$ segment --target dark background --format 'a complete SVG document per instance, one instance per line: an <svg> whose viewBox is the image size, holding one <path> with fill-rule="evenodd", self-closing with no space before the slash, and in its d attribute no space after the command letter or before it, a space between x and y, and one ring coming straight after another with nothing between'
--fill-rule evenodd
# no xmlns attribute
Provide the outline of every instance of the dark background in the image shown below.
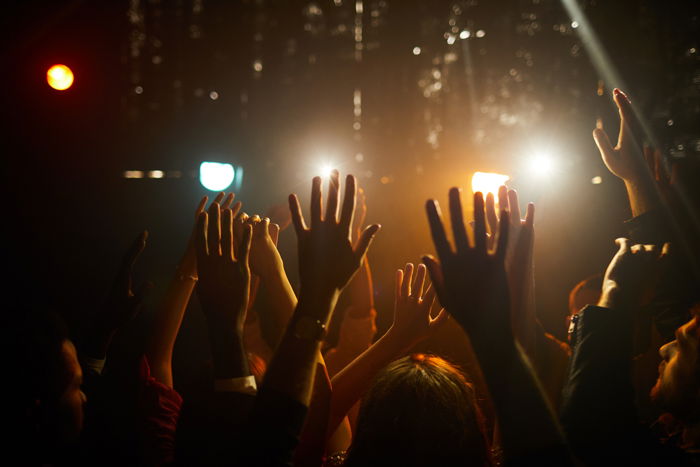
<svg viewBox="0 0 700 467"><path fill-rule="evenodd" d="M381 329L391 322L394 269L432 250L422 205L429 196L445 201L448 187L459 184L468 195L472 171L509 173L524 202L537 202L536 262L538 313L547 330L563 338L568 292L579 280L604 269L629 216L623 185L604 168L590 134L599 118L612 137L617 134L617 115L610 96L614 83L603 82L559 0L467 0L463 1L363 0L361 13L355 1L310 1L134 0L130 1L24 1L5 4L2 25L5 203L7 313L17 304L47 306L60 310L77 330L87 315L98 311L123 252L139 232L148 228L150 237L135 274L137 283L149 278L157 284L141 322L148 320L178 262L191 228L193 208L206 192L195 176L201 160L217 160L243 167L244 177L237 195L248 213L262 213L296 191L307 201L310 181L320 163L331 162L344 173L355 173L368 196L368 221L384 225L370 252ZM695 1L587 0L579 2L638 108L646 115L669 157L697 157L700 147L700 3ZM44 73L54 63L68 64L76 75L74 86L61 93L47 87ZM557 163L554 175L539 179L526 170L533 152L545 147ZM186 319L178 355L197 345L198 314L196 302ZM295 237L291 229L283 232L280 245L291 280L296 281ZM165 179L125 179L125 170L164 170ZM471 38L449 44L449 37L467 29ZM354 114L354 91L361 90L361 115Z"/></svg>

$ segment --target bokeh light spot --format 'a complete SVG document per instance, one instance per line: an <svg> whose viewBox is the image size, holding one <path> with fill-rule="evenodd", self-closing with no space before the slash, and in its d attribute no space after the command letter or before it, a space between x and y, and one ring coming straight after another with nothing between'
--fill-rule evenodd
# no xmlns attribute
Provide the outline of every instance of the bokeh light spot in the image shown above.
<svg viewBox="0 0 700 467"><path fill-rule="evenodd" d="M51 66L47 72L47 82L51 88L61 91L66 90L72 86L74 79L74 75L70 68L62 64L58 64Z"/></svg>
<svg viewBox="0 0 700 467"><path fill-rule="evenodd" d="M220 191L224 190L230 186L234 180L235 174L234 168L231 164L214 162L202 162L200 166L200 183L207 189L211 191Z"/></svg>

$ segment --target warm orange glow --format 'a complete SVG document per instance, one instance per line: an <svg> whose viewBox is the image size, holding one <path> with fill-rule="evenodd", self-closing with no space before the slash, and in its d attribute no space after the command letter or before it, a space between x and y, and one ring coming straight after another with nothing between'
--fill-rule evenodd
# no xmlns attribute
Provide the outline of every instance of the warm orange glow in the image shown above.
<svg viewBox="0 0 700 467"><path fill-rule="evenodd" d="M61 91L70 88L74 80L74 75L70 68L62 64L58 64L52 66L47 72L47 82L53 89Z"/></svg>
<svg viewBox="0 0 700 467"><path fill-rule="evenodd" d="M511 178L507 175L495 173L475 172L472 178L472 190L475 194L477 191L482 192L485 197L489 193L493 193L497 198L499 187Z"/></svg>

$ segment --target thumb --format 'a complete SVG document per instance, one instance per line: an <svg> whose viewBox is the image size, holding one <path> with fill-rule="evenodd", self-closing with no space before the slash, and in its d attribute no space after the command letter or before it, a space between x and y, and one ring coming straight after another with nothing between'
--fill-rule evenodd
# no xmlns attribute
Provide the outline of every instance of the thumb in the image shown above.
<svg viewBox="0 0 700 467"><path fill-rule="evenodd" d="M628 251L629 251L630 247L629 246L629 239L622 237L615 239L615 243L619 248L618 253L624 253Z"/></svg>
<svg viewBox="0 0 700 467"><path fill-rule="evenodd" d="M374 224L367 227L361 234L356 246L355 250L355 254L357 258L361 261L368 249L377 232L381 229L381 225L377 224Z"/></svg>

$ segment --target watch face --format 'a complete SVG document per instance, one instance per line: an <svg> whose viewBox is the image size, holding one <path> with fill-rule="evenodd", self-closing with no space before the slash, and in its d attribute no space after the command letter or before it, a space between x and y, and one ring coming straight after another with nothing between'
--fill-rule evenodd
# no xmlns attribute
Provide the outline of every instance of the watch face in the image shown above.
<svg viewBox="0 0 700 467"><path fill-rule="evenodd" d="M302 316L295 324L295 335L297 338L309 340L322 340L325 335L325 326L319 321L313 318L306 316Z"/></svg>

